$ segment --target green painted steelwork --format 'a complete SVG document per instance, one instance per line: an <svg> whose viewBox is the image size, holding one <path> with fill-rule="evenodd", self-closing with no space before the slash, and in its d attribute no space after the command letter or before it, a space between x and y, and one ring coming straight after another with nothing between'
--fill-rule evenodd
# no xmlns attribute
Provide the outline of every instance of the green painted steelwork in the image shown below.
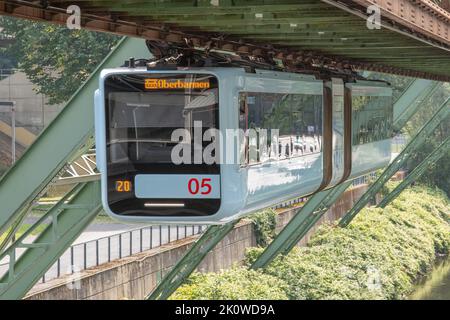
<svg viewBox="0 0 450 320"><path fill-rule="evenodd" d="M394 131L400 131L423 104L443 85L439 82L429 80L419 79L415 79L395 103L394 106L394 121L393 125Z"/></svg>
<svg viewBox="0 0 450 320"><path fill-rule="evenodd" d="M296 52L309 58L319 59L323 57L346 64L354 64L357 69L367 68L378 71L418 77L435 77L447 80L450 73L450 61L448 44L434 41L408 28L403 28L401 23L390 23L388 18L382 20L383 27L378 30L370 30L367 26L367 16L353 1L313 0L267 0L237 1L183 0L99 1L74 0L69 3L78 5L85 18L82 24L84 28L129 35L156 40L181 41L184 37L200 39L204 46L213 36L218 42L231 41L236 45L235 50L244 43L261 47L269 45L280 51ZM8 6L4 5L3 13L33 19L45 19L54 23L61 23L60 19L53 19L55 9L65 12L69 1L50 1L52 8L44 8L33 1L21 1L17 8L8 2ZM24 10L20 6L35 8L35 10ZM421 9L417 7L417 20ZM0 1L0 13L2 9L1 3L6 1Z"/></svg>
<svg viewBox="0 0 450 320"><path fill-rule="evenodd" d="M183 257L162 280L157 287L146 299L151 300L163 300L169 298L172 293L181 285L198 266L209 252L234 228L238 221L234 221L223 225L210 226L206 231L194 244Z"/></svg>
<svg viewBox="0 0 450 320"><path fill-rule="evenodd" d="M439 124L447 118L450 114L450 96L440 107L438 111L433 116L410 141L405 148L396 158L384 171L378 179L371 185L367 191L356 203L353 207L341 220L339 224L343 227L347 226L353 219L373 198L381 189L386 182L404 165L407 160L426 140L433 132Z"/></svg>
<svg viewBox="0 0 450 320"><path fill-rule="evenodd" d="M21 299L28 291L41 277L89 224L101 210L100 191L100 182L93 182L85 184L81 184L76 187L64 197L49 211L43 216L0 256L0 260L9 257L9 270L0 280L0 299ZM25 241L32 231L43 224L47 224L48 218L52 219L50 223L39 236L31 243L26 243ZM17 259L16 255L17 249L26 249Z"/></svg>
<svg viewBox="0 0 450 320"><path fill-rule="evenodd" d="M256 269L265 267L279 255L280 253L285 255L291 251L307 233L339 198L351 184L352 180L343 184L337 186L331 189L320 192L314 195L296 212L294 217L290 221L251 266L252 269Z"/></svg>
<svg viewBox="0 0 450 320"><path fill-rule="evenodd" d="M18 230L29 212L29 211L32 206L30 203L29 205L24 207L21 212L19 212L16 218L16 219L9 228L5 234L4 238L0 241L0 254L3 253L4 249L7 247L11 240L13 240Z"/></svg>
<svg viewBox="0 0 450 320"><path fill-rule="evenodd" d="M2 254L0 260L7 255L11 259L9 272L0 281L0 299L21 298L72 243L101 209L99 182L94 182L79 185L29 229L25 234L3 251L28 212L33 200L43 193L49 184L65 166L69 162L77 158L93 145L94 114L93 101L94 92L98 86L98 77L102 69L120 66L129 56L144 57L149 55L144 40L124 37L98 67L84 85L80 87L59 115L0 181L0 201L2 205L0 217L0 234L6 231L8 235L1 244ZM45 229L32 244L23 244L24 237L42 223L44 217L53 217L51 227ZM15 260L15 248L27 248L21 257ZM71 194L70 204L64 203Z"/></svg>
<svg viewBox="0 0 450 320"><path fill-rule="evenodd" d="M141 57L148 56L148 51L143 40L130 38L122 40L108 57L103 61L86 82L77 91L54 121L48 126L26 152L3 177L0 181L0 202L2 206L0 210L0 235L15 223L30 203L44 191L46 187L64 167L67 163L73 161L81 153L92 147L92 137L94 129L94 111L93 102L94 92L98 86L98 76L103 68L122 66L125 59L133 55Z"/></svg>
<svg viewBox="0 0 450 320"><path fill-rule="evenodd" d="M384 208L391 202L406 188L424 173L425 173L428 168L435 163L446 154L450 149L450 136L440 145L428 156L412 171L408 175L397 187L386 196L382 200L378 205L378 207Z"/></svg>

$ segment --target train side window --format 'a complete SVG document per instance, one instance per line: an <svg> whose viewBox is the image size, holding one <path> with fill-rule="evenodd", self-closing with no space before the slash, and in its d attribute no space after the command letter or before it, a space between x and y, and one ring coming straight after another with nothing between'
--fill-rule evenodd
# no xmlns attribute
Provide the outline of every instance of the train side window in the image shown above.
<svg viewBox="0 0 450 320"><path fill-rule="evenodd" d="M353 95L352 99L353 119L353 146L380 141L391 138L393 133L392 122L393 105L391 96L373 96Z"/></svg>
<svg viewBox="0 0 450 320"><path fill-rule="evenodd" d="M252 164L264 162L273 159L278 160L318 153L322 152L322 95L291 94L279 93L262 93L248 92L241 94L240 110L240 128L245 131L246 164ZM278 130L278 141L272 144L273 130ZM245 117L243 112L244 107L243 100L245 100Z"/></svg>

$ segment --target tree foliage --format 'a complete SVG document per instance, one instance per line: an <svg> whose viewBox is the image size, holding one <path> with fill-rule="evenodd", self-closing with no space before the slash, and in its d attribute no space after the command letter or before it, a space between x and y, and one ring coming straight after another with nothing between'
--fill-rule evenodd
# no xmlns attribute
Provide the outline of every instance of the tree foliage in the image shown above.
<svg viewBox="0 0 450 320"><path fill-rule="evenodd" d="M288 298L285 292L286 285L284 281L258 271L248 270L241 267L235 267L231 269L223 271L217 274L208 274L194 273L189 280L189 284L183 286L178 289L171 299L176 300L182 299L201 300L285 300Z"/></svg>
<svg viewBox="0 0 450 320"><path fill-rule="evenodd" d="M263 247L267 246L273 239L276 236L277 214L274 209L267 209L260 212L255 213L246 218L253 222L254 227L254 231L257 245Z"/></svg>
<svg viewBox="0 0 450 320"><path fill-rule="evenodd" d="M89 76L120 38L113 35L82 30L71 30L61 26L40 22L34 22L8 17L0 17L0 28L4 28L2 33L11 36L15 39L12 45L0 51L4 61L9 61L12 56L17 62L19 68L23 70L31 81L37 85L38 92L48 96L50 104L57 104L68 100L71 96Z"/></svg>

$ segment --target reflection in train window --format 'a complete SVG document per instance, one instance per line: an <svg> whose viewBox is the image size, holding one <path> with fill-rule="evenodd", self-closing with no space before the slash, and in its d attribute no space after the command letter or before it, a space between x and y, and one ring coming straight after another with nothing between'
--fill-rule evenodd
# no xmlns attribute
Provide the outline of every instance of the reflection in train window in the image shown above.
<svg viewBox="0 0 450 320"><path fill-rule="evenodd" d="M353 145L359 145L383 140L392 138L393 133L392 122L393 107L391 96L364 96L354 95L352 99L353 119L353 134L352 141Z"/></svg>
<svg viewBox="0 0 450 320"><path fill-rule="evenodd" d="M289 94L277 93L260 93L248 92L240 94L240 128L246 132L246 138L244 142L247 154L245 163L252 164L266 161L270 159L284 159L322 152L322 95ZM278 142L276 146L272 142L274 129L278 130Z"/></svg>

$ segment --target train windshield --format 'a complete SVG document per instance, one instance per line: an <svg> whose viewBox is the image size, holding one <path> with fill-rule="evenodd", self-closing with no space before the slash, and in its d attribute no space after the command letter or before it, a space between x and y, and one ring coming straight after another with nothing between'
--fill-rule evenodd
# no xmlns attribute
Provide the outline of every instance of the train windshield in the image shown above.
<svg viewBox="0 0 450 320"><path fill-rule="evenodd" d="M111 209L117 214L146 215L168 215L172 214L183 215L183 211L179 208L171 210L165 203L173 188L189 175L219 175L219 164L206 164L203 160L203 151L211 142L202 139L208 129L218 129L218 81L214 76L202 74L144 73L142 74L123 74L109 76L105 81L106 133L108 176L108 197ZM212 209L195 203L195 199L178 202L183 205L185 215L201 215L214 213ZM168 178L163 181L169 181L167 187L167 198L162 192L165 186L159 185L158 191L149 187L148 181L155 182L164 175L178 176L171 186ZM148 206L149 203L159 203L163 206ZM142 208L132 213L128 208ZM179 149L180 143L184 144L180 151L174 152ZM200 135L200 146L198 140L193 140ZM198 149L200 149L200 160L198 160ZM141 203L136 207L136 202Z"/></svg>
<svg viewBox="0 0 450 320"><path fill-rule="evenodd" d="M176 129L185 129L192 140L194 136L194 125L201 127L202 131L212 128L216 128L218 100L217 85L212 84L211 76L188 75L164 77L152 75L156 84L153 90L149 83L152 79L121 75L112 77L108 81L109 88L107 98L108 112L109 154L111 163L131 162L136 163L172 163L171 155L173 147L180 142L172 137ZM180 83L179 86L196 84L205 86L203 88L171 88Z"/></svg>

